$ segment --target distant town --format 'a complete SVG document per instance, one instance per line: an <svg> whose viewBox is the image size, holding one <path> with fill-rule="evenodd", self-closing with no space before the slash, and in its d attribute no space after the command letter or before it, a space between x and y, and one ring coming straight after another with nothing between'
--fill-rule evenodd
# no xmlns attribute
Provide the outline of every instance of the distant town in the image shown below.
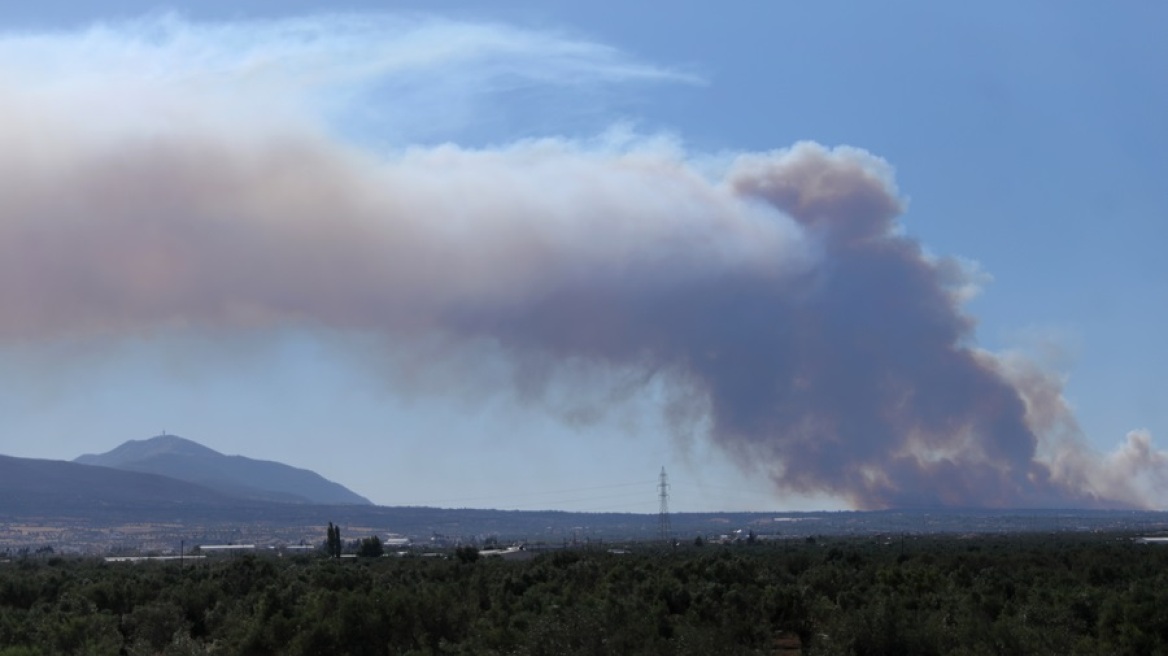
<svg viewBox="0 0 1168 656"><path fill-rule="evenodd" d="M662 542L658 515L422 508L287 506L283 515L264 520L246 513L227 513L219 519L207 516L184 520L133 522L130 511L122 521L59 517L5 517L0 524L0 555L48 553L117 556L169 556L247 552L291 555L323 549L328 522L335 521L350 552L361 539L377 536L388 553L414 553L465 546L484 548L526 544L534 548ZM1144 511L1070 511L914 510L900 511L784 513L678 513L670 515L671 530L666 540L681 542L729 543L750 539L760 541L804 540L808 538L851 536L892 540L931 535L976 536L1033 533L1122 533L1151 537L1168 536L1168 513Z"/></svg>

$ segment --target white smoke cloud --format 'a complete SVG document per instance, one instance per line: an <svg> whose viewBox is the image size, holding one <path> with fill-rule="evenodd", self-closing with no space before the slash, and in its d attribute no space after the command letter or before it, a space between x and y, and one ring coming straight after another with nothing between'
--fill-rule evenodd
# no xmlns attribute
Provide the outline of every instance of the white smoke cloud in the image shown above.
<svg viewBox="0 0 1168 656"><path fill-rule="evenodd" d="M26 109L40 118L47 112L68 123L85 116L84 135L147 135L159 133L205 131L239 140L269 135L278 128L348 132L354 123L375 127L377 133L409 139L440 136L442 128L454 129L479 119L495 97L528 89L563 90L563 101L553 108L567 112L612 84L702 83L695 75L640 62L611 47L575 38L502 25L458 22L433 17L378 14L313 16L295 19L214 23L189 22L173 14L58 33L12 34L0 36L0 57L7 63L0 76L7 111Z"/></svg>
<svg viewBox="0 0 1168 656"><path fill-rule="evenodd" d="M0 36L0 229L0 339L9 344L71 339L131 340L172 329L224 334L293 328L379 339L402 351L424 343L428 363L466 355L465 344L482 342L516 364L510 384L537 394L552 370L614 371L627 381L667 380L665 409L681 433L699 423L717 445L742 459L765 463L779 488L843 497L860 508L899 505L1147 505L1164 486L1165 456L1138 432L1116 453L1102 458L1083 448L1057 380L971 347L972 321L960 308L982 277L963 261L929 256L895 224L904 206L888 163L860 149L804 143L778 152L737 154L719 171L670 140L608 134L591 141L551 136L487 148L397 145L381 151L355 143L344 122L375 116L389 134L411 134L424 118L454 126L494 94L527 85L585 89L623 83L696 81L684 74L637 62L606 46L503 26L381 16L336 16L234 24L193 24L171 16L68 33ZM363 112L361 105L374 96L394 102ZM582 375L593 386L612 379ZM419 363L404 357L399 373Z"/></svg>

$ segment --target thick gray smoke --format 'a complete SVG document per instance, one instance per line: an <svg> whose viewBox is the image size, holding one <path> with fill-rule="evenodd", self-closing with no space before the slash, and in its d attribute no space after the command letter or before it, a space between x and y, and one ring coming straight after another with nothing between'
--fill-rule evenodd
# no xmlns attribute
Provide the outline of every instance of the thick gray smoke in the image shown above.
<svg viewBox="0 0 1168 656"><path fill-rule="evenodd" d="M59 55L56 66L79 72L79 80L45 88L35 72L0 79L0 198L0 338L10 343L71 338L131 339L174 328L230 332L297 328L376 337L404 348L420 340L490 344L516 362L539 361L552 368L579 364L660 381L677 407L701 418L711 440L741 462L763 467L779 489L838 496L863 509L902 506L1140 506L1164 488L1166 458L1138 431L1118 453L1102 457L1083 447L1056 380L1024 362L978 350L961 304L974 281L958 261L930 257L896 225L903 207L887 163L863 151L804 143L782 151L738 155L715 171L667 142L585 143L553 138L490 149L416 148L379 155L339 141L281 72L250 94L240 71L205 53L178 80L145 76L112 79L88 57ZM668 76L654 69L614 63L608 50L599 68L586 47L568 48L564 65L618 78ZM89 36L99 55L120 39L142 48L144 41L116 32ZM110 93L121 94L114 113L93 113L89 100L108 110ZM10 39L0 51L33 47ZM538 387L540 379L499 381ZM153 41L167 58L183 55Z"/></svg>

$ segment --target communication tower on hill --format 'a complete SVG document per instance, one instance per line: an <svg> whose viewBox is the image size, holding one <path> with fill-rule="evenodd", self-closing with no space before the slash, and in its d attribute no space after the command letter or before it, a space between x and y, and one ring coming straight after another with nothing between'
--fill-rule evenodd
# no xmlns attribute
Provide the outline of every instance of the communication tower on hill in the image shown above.
<svg viewBox="0 0 1168 656"><path fill-rule="evenodd" d="M658 488L659 494L659 536L662 541L671 541L672 535L668 506L669 486L666 472L664 467L662 467L659 478Z"/></svg>

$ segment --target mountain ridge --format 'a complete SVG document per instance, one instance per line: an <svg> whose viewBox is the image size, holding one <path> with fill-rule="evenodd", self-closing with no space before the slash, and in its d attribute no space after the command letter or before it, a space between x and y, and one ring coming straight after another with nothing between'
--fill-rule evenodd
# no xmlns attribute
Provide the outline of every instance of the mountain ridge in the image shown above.
<svg viewBox="0 0 1168 656"><path fill-rule="evenodd" d="M312 471L269 460L259 460L240 455L226 455L196 442L176 435L164 434L143 440L130 440L105 453L80 455L73 463L105 467L126 471L155 474L202 486L226 495L246 500L285 503L337 505L374 505L368 499Z"/></svg>

